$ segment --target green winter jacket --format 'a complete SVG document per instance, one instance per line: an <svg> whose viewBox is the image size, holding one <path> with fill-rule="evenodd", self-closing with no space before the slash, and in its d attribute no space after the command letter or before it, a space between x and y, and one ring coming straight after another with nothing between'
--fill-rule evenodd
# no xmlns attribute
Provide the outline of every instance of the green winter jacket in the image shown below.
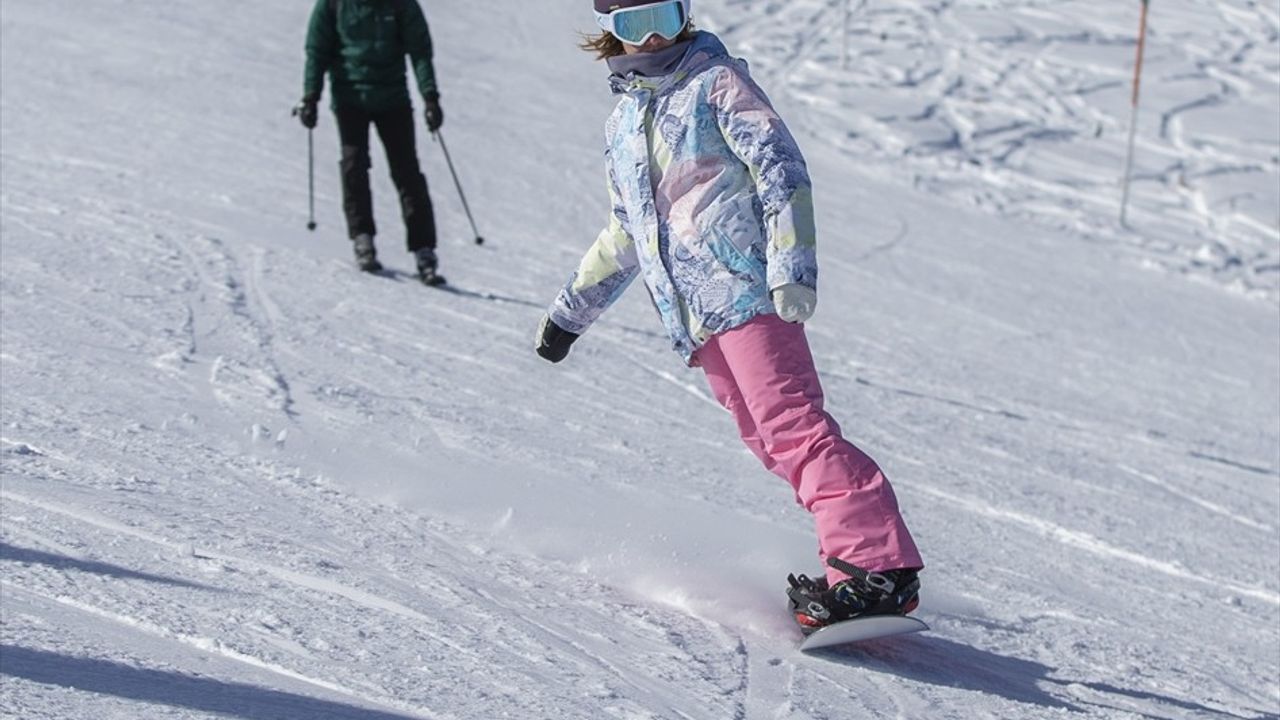
<svg viewBox="0 0 1280 720"><path fill-rule="evenodd" d="M318 99L322 96L325 73L330 75L333 107L360 107L372 113L410 104L405 75L405 54L411 58L420 91L424 97L438 93L432 62L432 46L428 25L417 0L317 0L310 19L306 43L304 98Z"/></svg>

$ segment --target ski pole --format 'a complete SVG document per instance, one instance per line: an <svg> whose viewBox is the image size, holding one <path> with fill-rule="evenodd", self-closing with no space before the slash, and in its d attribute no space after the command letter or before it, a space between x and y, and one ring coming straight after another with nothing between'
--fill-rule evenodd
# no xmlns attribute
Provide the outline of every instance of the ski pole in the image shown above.
<svg viewBox="0 0 1280 720"><path fill-rule="evenodd" d="M308 156L308 184L309 212L307 228L311 231L316 230L315 213L314 180L314 155L313 128L307 128ZM300 115L304 106L300 104L292 108L292 115L296 117Z"/></svg>
<svg viewBox="0 0 1280 720"><path fill-rule="evenodd" d="M307 227L310 232L316 230L315 213L314 168L314 154L313 129L309 128L307 133L308 141L308 179L309 201L309 219Z"/></svg>
<svg viewBox="0 0 1280 720"><path fill-rule="evenodd" d="M484 244L484 238L480 235L468 204L446 144L441 131L438 129L432 133L434 139L439 142L443 152L454 182L459 194L463 206L472 228L475 238L475 244L480 245Z"/></svg>
<svg viewBox="0 0 1280 720"><path fill-rule="evenodd" d="M1143 66L1149 4L1149 0L1142 0L1142 5L1139 36L1131 102L1131 116L1128 146L1123 184L1123 190L1120 214L1120 223L1122 227L1127 227L1127 207L1129 202L1131 181L1139 106L1141 74Z"/></svg>

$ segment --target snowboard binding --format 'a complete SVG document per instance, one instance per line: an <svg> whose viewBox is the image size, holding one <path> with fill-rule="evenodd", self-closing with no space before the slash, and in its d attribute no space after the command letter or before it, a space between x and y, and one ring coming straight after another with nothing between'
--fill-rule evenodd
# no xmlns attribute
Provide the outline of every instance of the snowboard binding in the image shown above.
<svg viewBox="0 0 1280 720"><path fill-rule="evenodd" d="M831 587L825 578L814 579L803 575L788 575L789 586L787 593L794 618L805 635L832 624L852 619L877 615L905 615L915 610L919 603L919 582L916 570L904 569L876 572L868 572L837 558L828 558L828 565L851 576Z"/></svg>

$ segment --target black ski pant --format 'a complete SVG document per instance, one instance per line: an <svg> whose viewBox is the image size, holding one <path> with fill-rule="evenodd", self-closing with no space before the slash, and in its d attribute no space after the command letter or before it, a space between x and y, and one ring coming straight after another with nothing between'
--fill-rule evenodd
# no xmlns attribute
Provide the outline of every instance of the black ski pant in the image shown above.
<svg viewBox="0 0 1280 720"><path fill-rule="evenodd" d="M369 146L370 124L376 128L384 148L392 179L398 191L409 251L436 247L436 228L426 180L420 169L416 153L414 116L410 105L372 113L359 107L340 107L335 110L342 150L341 169L344 207L350 238L361 234L376 235L369 176L371 165Z"/></svg>

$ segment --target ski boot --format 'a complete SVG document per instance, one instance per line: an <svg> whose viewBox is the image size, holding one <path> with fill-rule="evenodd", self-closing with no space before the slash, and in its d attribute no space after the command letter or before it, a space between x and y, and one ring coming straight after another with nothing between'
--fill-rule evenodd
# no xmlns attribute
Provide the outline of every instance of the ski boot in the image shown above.
<svg viewBox="0 0 1280 720"><path fill-rule="evenodd" d="M830 588L826 578L812 579L804 575L789 575L787 593L793 615L805 636L823 627L847 620L876 615L905 615L915 610L919 603L918 593L920 586L916 570L902 569L869 573L837 558L829 558L829 565L851 576Z"/></svg>
<svg viewBox="0 0 1280 720"><path fill-rule="evenodd" d="M360 270L371 273L381 272L383 267L376 257L376 251L372 235L366 234L359 234L353 240L353 247L356 261Z"/></svg>
<svg viewBox="0 0 1280 720"><path fill-rule="evenodd" d="M418 276L422 283L429 286L437 286L445 284L445 278L438 273L438 259L433 248L421 248L414 253L416 261Z"/></svg>

